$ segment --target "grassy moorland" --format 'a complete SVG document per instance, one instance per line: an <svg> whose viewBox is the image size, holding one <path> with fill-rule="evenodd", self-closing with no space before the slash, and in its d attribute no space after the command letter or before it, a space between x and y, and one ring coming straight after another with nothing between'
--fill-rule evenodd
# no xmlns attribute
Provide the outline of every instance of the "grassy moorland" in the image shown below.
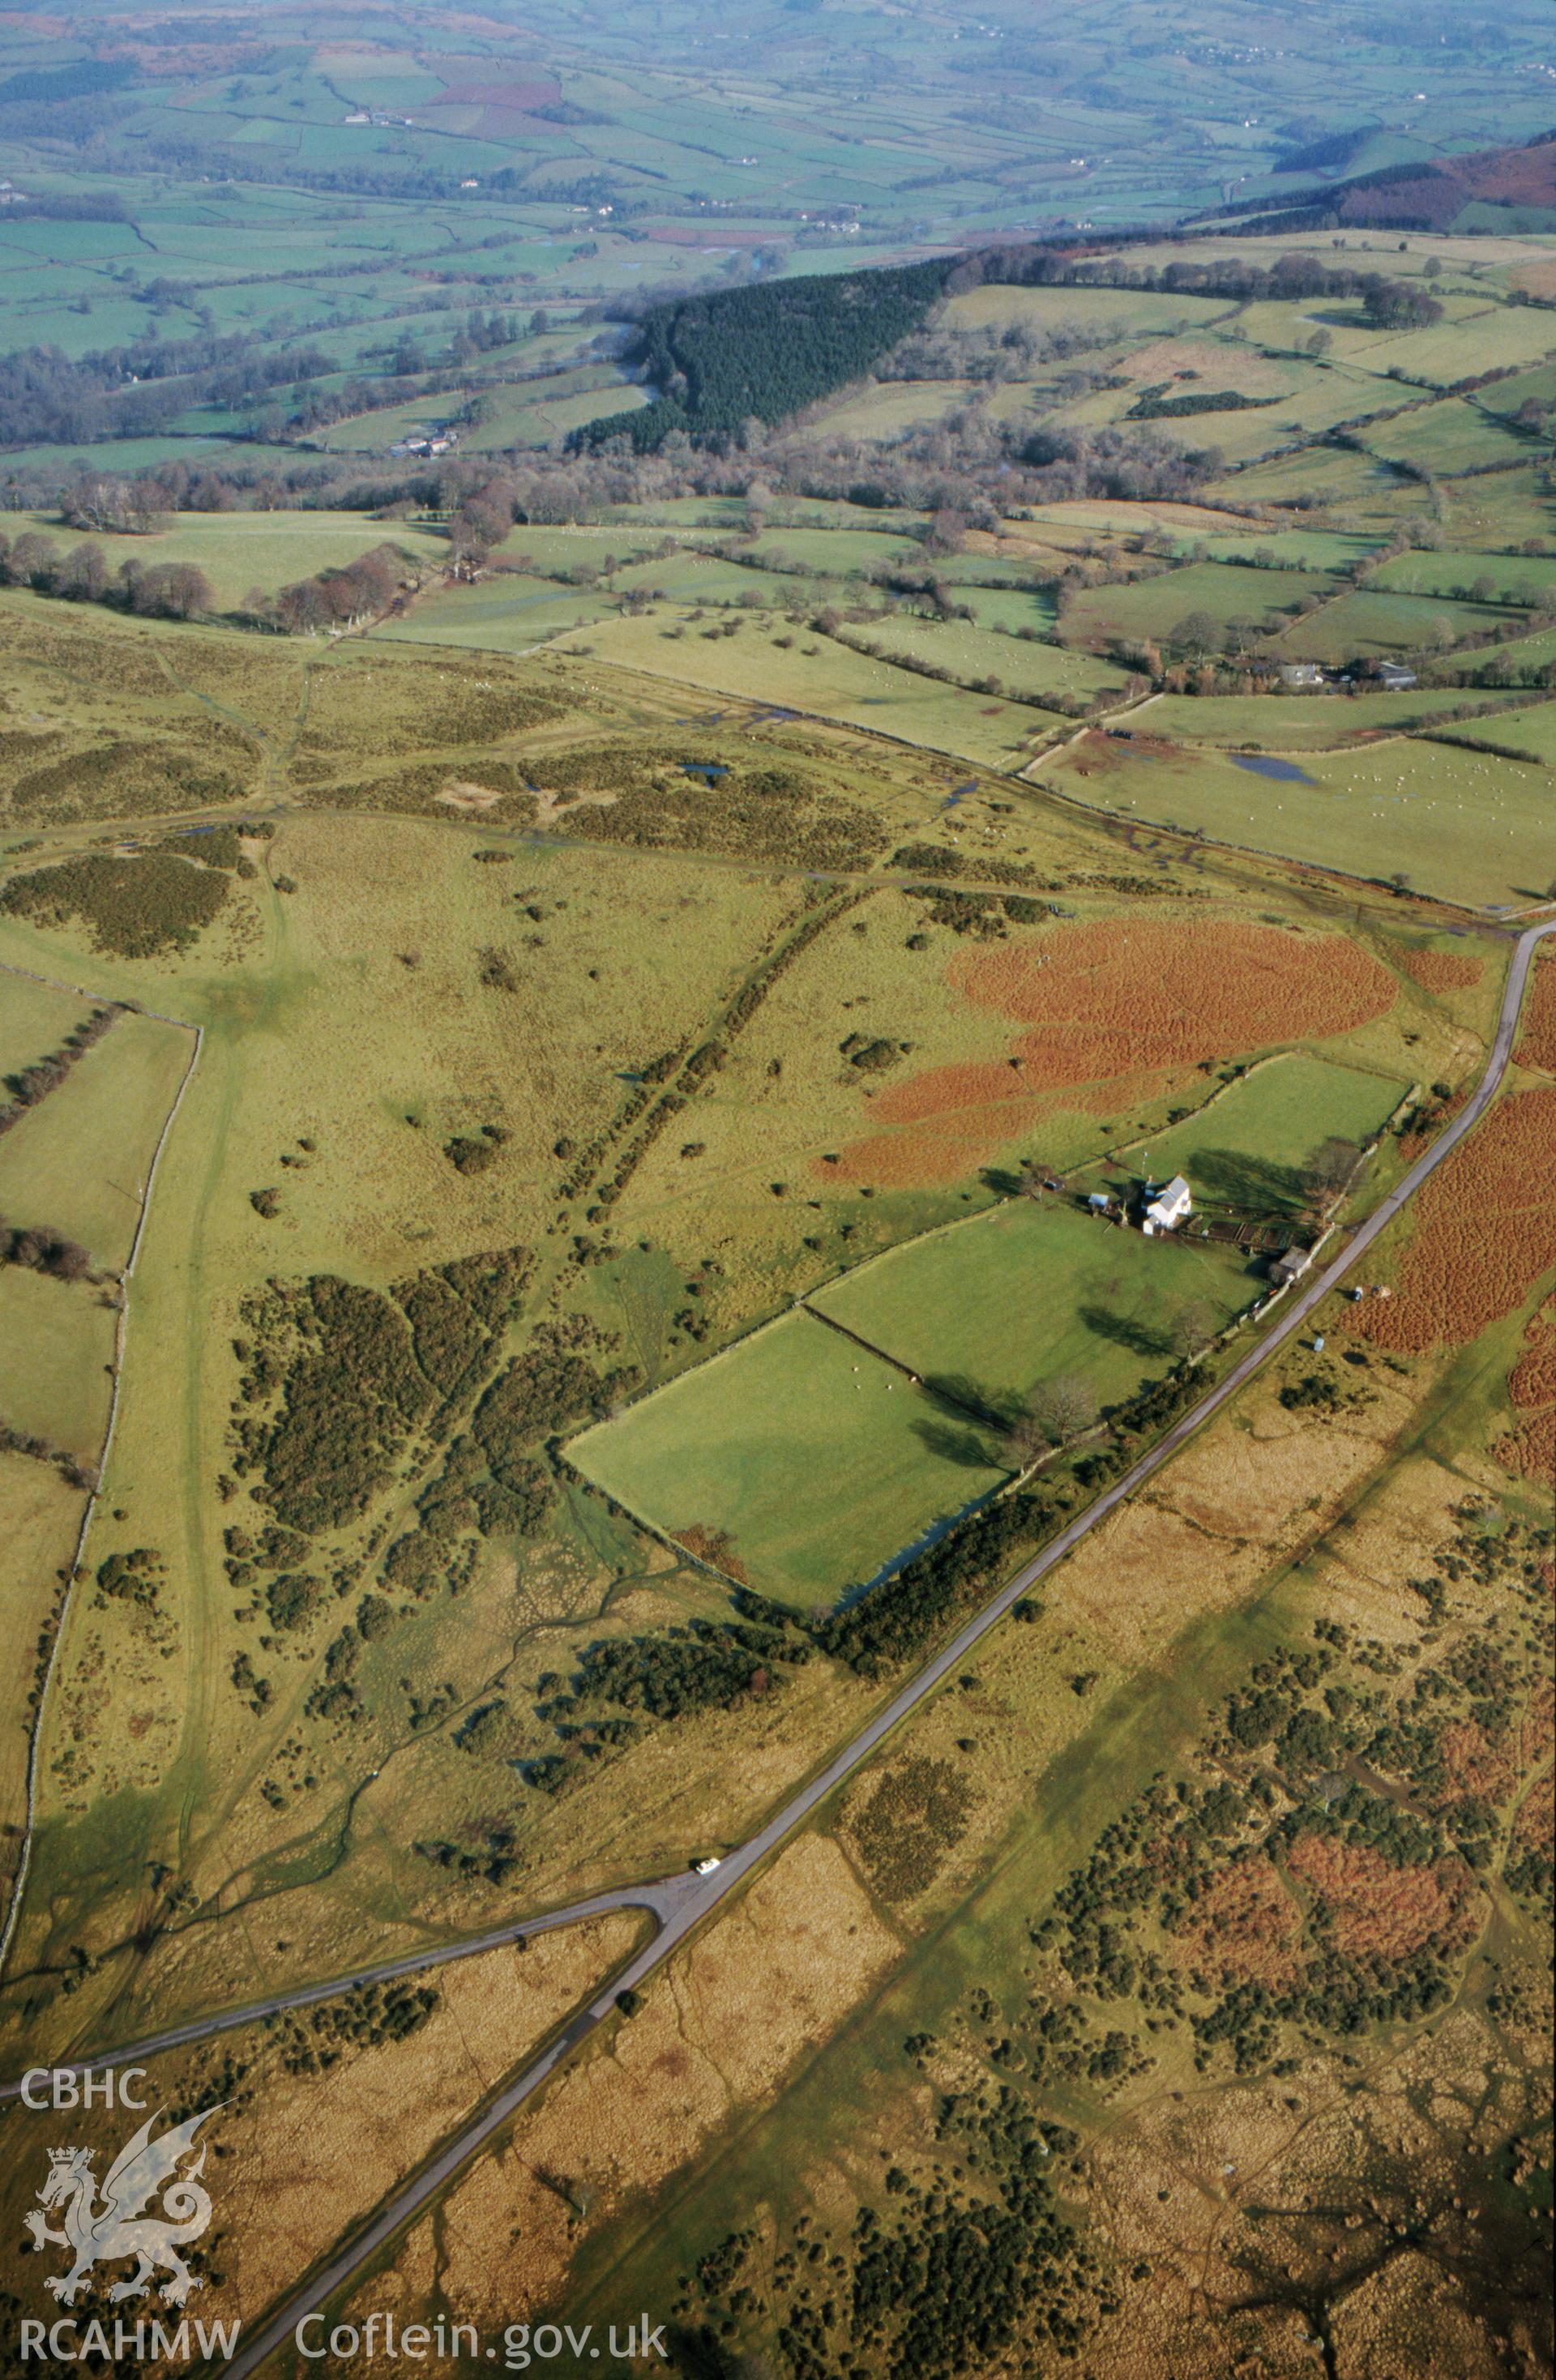
<svg viewBox="0 0 1556 2380"><path fill-rule="evenodd" d="M1463 994L1448 1000L1366 960L1364 999L1343 1014L1318 988L1334 978L1307 895L1264 877L1256 891L1199 853L1142 873L1139 861L1066 807L752 705L687 718L684 695L593 665L589 711L577 705L580 664L554 652L499 678L492 660L125 620L98 609L10 596L18 679L35 721L7 760L14 820L0 919L5 956L94 996L136 1001L204 1029L129 1303L122 1409L88 1572L148 1548L146 1599L95 1589L71 1603L46 1721L33 1958L79 1939L94 1972L51 2022L114 2006L133 1904L122 1880L148 1859L180 1878L132 2004L149 2018L225 1973L225 1929L183 1915L230 1876L232 1828L246 1845L234 1905L284 1909L304 1966L403 1938L406 1912L451 1931L517 1891L537 1899L672 1864L730 1803L729 1761L748 1762L750 1817L869 1698L831 1658L779 1664L784 1687L757 1708L734 1641L682 1678L674 1631L711 1629L717 1650L731 1604L712 1572L553 1470L548 1446L625 1402L600 1435L651 1427L768 1342L745 1335L821 1282L930 1228L988 1204L986 1166L1070 1141L1092 1159L1205 1097L1197 1029L1142 1079L1126 1038L1045 1063L990 1108L1044 938L1126 930L1109 962L1124 1014L1208 925L1275 902L1299 931L1279 940L1300 1004L1237 1006L1213 1026L1227 1060L1341 1027L1368 1067L1456 1078L1465 1060ZM696 1432L672 1431L655 1487L605 1481L663 1534L725 1531L754 1576L821 1607L1002 1475L992 1446L873 1360L870 1428L849 1439L849 1344L813 1316L776 1335L842 1356L840 1416L796 1374L769 1416L765 1473L744 1423L713 1461ZM115 1209L188 1038L149 1017L124 1016L0 1145L0 1212L74 1229L99 1265L123 1257ZM445 1316L341 1449L324 1426L393 1361L413 1315ZM132 1752L78 1689L99 1662L133 1682L146 1720ZM822 1509L796 1491L817 1433L856 1448L849 1489ZM74 1118L99 1148L124 1144L101 1192L64 1155ZM67 1014L23 986L18 1051ZM15 1524L30 1544L55 1524L16 1478ZM280 1426L318 1354L317 1423ZM959 1342L945 1366L999 1378L998 1349ZM1091 1332L1130 1390L1153 1362ZM229 774L214 798L179 772L212 767L211 720ZM1367 948L1395 948L1393 905L1357 929Z"/></svg>

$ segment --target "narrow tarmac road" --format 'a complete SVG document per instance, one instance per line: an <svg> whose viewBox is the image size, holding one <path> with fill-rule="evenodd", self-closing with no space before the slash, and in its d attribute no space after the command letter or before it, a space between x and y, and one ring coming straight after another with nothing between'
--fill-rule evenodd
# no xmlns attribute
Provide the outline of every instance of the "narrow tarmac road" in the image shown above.
<svg viewBox="0 0 1556 2380"><path fill-rule="evenodd" d="M712 1873L603 1895L545 1917L518 1922L454 1949L419 1955L238 2012L199 2020L91 2062L104 2065L189 2042L270 2011L334 1995L351 1984L407 1973L585 1915L620 1908L649 1908L660 1921L656 1935L547 2046L277 2306L223 2368L230 2380L246 2380L287 2339L297 2323L326 2303L488 2141L614 2010L619 1991L638 1985L930 1694L1025 1594L1069 1555L1087 1535L1128 1500L1303 1327L1441 1163L1473 1131L1497 1094L1507 1070L1531 965L1540 940L1556 932L1556 919L1525 931L1516 941L1496 1032L1480 1082L1464 1109L1323 1269L1216 1387L990 1599L842 1750Z"/></svg>

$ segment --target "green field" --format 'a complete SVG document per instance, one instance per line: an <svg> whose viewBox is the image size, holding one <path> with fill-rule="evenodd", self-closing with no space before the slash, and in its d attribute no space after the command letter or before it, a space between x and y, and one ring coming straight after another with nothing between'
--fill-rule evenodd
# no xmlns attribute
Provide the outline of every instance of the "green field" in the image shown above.
<svg viewBox="0 0 1556 2380"><path fill-rule="evenodd" d="M146 535L94 534L91 541L102 548L110 571L131 560L143 565L191 564L206 573L218 609L236 609L252 590L270 595L289 583L353 563L377 545L388 541L410 563L434 566L445 557L444 540L439 532L404 522L378 523L361 513L271 512L182 514L169 528ZM33 527L55 540L65 553L74 549L79 537L46 512L11 516L8 532Z"/></svg>
<svg viewBox="0 0 1556 2380"><path fill-rule="evenodd" d="M1280 567L1321 572L1343 571L1375 551L1379 540L1372 537L1341 530L1280 528L1269 532L1256 529L1244 533L1183 538L1181 550L1186 552L1200 546L1211 561L1246 564L1257 555L1272 554Z"/></svg>
<svg viewBox="0 0 1556 2380"><path fill-rule="evenodd" d="M693 627L673 636L663 615L604 620L569 643L570 650L582 641L598 659L704 690L779 705L871 730L985 765L1014 765L1041 722L1018 704L936 683L853 650L830 638L796 636L787 651L774 645L774 628L759 614L734 637L703 638Z"/></svg>
<svg viewBox="0 0 1556 2380"><path fill-rule="evenodd" d="M1286 454L1258 462L1210 483L1203 492L1206 502L1244 505L1265 504L1295 505L1316 502L1378 529L1415 509L1394 471L1380 459L1349 447L1300 445Z"/></svg>
<svg viewBox="0 0 1556 2380"><path fill-rule="evenodd" d="M1459 398L1447 398L1438 404L1407 411L1388 422L1368 427L1364 434L1368 450L1384 459L1405 461L1416 468L1445 473L1464 472L1479 467L1517 464L1526 458L1529 443L1501 421ZM1428 336L1440 339L1445 325ZM1483 368L1497 358L1487 357Z"/></svg>
<svg viewBox="0 0 1556 2380"><path fill-rule="evenodd" d="M1350 419L1358 410L1355 386L1336 374L1309 373L1295 390L1238 408L1162 423L1170 432L1187 432L1210 444L1229 464L1248 461L1288 448L1295 439L1316 436L1337 422ZM1082 426L1132 425L1131 404L1140 392L1132 386L1091 395L1061 409L1057 417ZM1239 388L1241 376L1234 363L1232 369L1209 364L1203 375L1207 389ZM1161 367L1148 367L1152 375L1147 385L1160 385ZM1251 352L1256 363L1270 369L1256 349Z"/></svg>
<svg viewBox="0 0 1556 2380"><path fill-rule="evenodd" d="M1048 589L1031 589L1018 583L979 584L953 571L945 575L955 589L954 602L970 610L977 627L1013 636L1024 628L1046 635L1052 633L1057 617L1057 601ZM991 572L991 565L980 557L964 557L966 564Z"/></svg>
<svg viewBox="0 0 1556 2380"><path fill-rule="evenodd" d="M373 642L467 647L509 654L524 653L560 634L609 616L614 609L609 597L585 589L574 589L519 571L503 571L474 584L441 587L421 602L376 626L371 633Z"/></svg>
<svg viewBox="0 0 1556 2380"><path fill-rule="evenodd" d="M474 454L549 445L580 424L612 412L629 410L646 401L643 392L603 366L587 366L549 373L538 372L543 342L529 342L525 358L531 375L516 382L492 381L480 383L475 419L460 419L463 399L458 394L418 398L347 418L319 433L316 443L328 453L385 455L394 443L425 429L431 423L456 420L459 452Z"/></svg>
<svg viewBox="0 0 1556 2380"><path fill-rule="evenodd" d="M966 327L1064 324L1135 340L1198 328L1231 310L1225 300L1171 293L1075 287L1048 290L988 285L952 298L944 310L948 322Z"/></svg>
<svg viewBox="0 0 1556 2380"><path fill-rule="evenodd" d="M968 398L970 384L957 382L909 382L875 384L865 395L853 395L821 413L815 427L826 434L871 442L889 442L901 436L904 431L940 418Z"/></svg>
<svg viewBox="0 0 1556 2380"><path fill-rule="evenodd" d="M1556 663L1556 627L1526 637L1513 638L1498 647L1498 659L1511 670L1514 681L1524 686L1538 685L1542 682L1538 674Z"/></svg>
<svg viewBox="0 0 1556 2380"><path fill-rule="evenodd" d="M825 577L855 577L878 565L910 566L924 560L923 549L917 540L889 529L805 528L769 528L749 542L748 552L771 567L789 566Z"/></svg>
<svg viewBox="0 0 1556 2380"><path fill-rule="evenodd" d="M1043 1382L1062 1374L1083 1378L1102 1402L1117 1400L1167 1368L1176 1352L1173 1327L1187 1308L1203 1306L1219 1327L1255 1300L1259 1288L1238 1252L1158 1239L1110 1226L1058 1204L1015 1201L889 1253L812 1297L814 1306L933 1383L998 1414L1023 1403Z"/></svg>
<svg viewBox="0 0 1556 2380"><path fill-rule="evenodd" d="M1282 659L1310 660L1335 667L1355 660L1415 655L1454 647L1466 637L1483 633L1518 616L1494 605L1366 589L1343 592L1308 616L1282 628L1273 646Z"/></svg>
<svg viewBox="0 0 1556 2380"><path fill-rule="evenodd" d="M1556 501L1545 476L1532 461L1514 469L1501 469L1445 483L1446 512L1455 542L1479 550L1497 546L1520 547L1533 535L1548 539L1556 526Z"/></svg>
<svg viewBox="0 0 1556 2380"><path fill-rule="evenodd" d="M1333 1138L1357 1148L1379 1132L1409 1087L1403 1083L1295 1051L1266 1062L1231 1085L1199 1115L1152 1137L1143 1160L1155 1178L1182 1172L1204 1196L1239 1204L1300 1207L1306 1203L1303 1171L1326 1141Z"/></svg>
<svg viewBox="0 0 1556 2380"><path fill-rule="evenodd" d="M1399 693L1368 693L1228 696L1213 699L1164 694L1138 713L1139 731L1221 748L1248 748L1277 753L1338 749L1363 737L1401 735L1473 705L1479 716L1454 722L1444 719L1444 732L1488 735L1510 744L1520 742L1512 722L1528 715L1516 708L1498 724L1497 714L1519 698L1471 686L1417 687Z"/></svg>
<svg viewBox="0 0 1556 2380"><path fill-rule="evenodd" d="M936 620L910 614L888 615L853 630L889 659L903 658L949 669L958 680L976 685L984 679L998 679L1001 690L1039 704L1051 695L1088 698L1100 693L1122 693L1125 681L1124 672L1102 659L1038 640L1019 638L958 620Z"/></svg>
<svg viewBox="0 0 1556 2380"><path fill-rule="evenodd" d="M1300 763L1305 780L1272 781L1207 750L1152 756L1112 745L1105 770L1089 767L1085 746L1039 778L1064 793L1136 820L1147 844L1146 824L1173 827L1377 880L1403 874L1417 892L1471 909L1520 908L1539 898L1556 872L1556 815L1550 800L1549 770L1440 744L1404 740L1349 752L1303 752ZM1513 741L1511 722L1464 730Z"/></svg>
<svg viewBox="0 0 1556 2380"><path fill-rule="evenodd" d="M115 1316L85 1284L66 1284L30 1269L7 1264L0 1268L0 1421L85 1460L94 1460L101 1447L108 1412L115 1339Z"/></svg>
<svg viewBox="0 0 1556 2380"><path fill-rule="evenodd" d="M730 557L690 550L629 563L611 575L612 592L642 592L688 606L728 604L755 600L762 608L781 610L804 600L808 590L805 583L776 572L753 570Z"/></svg>
<svg viewBox="0 0 1556 2380"><path fill-rule="evenodd" d="M698 1529L731 1538L727 1552L758 1587L815 1608L868 1579L918 1536L984 1493L1002 1477L993 1434L936 1401L809 1315L795 1312L573 1442L568 1459L609 1494L669 1535Z"/></svg>
<svg viewBox="0 0 1556 2380"><path fill-rule="evenodd" d="M1487 736L1511 749L1529 754L1548 769L1556 768L1556 703L1546 703L1518 709L1500 720L1466 721L1443 729L1445 735L1465 739Z"/></svg>
<svg viewBox="0 0 1556 2380"><path fill-rule="evenodd" d="M6 969L0 969L0 1079L18 1072L59 1048L66 1036L81 1022L88 1007L81 996Z"/></svg>
<svg viewBox="0 0 1556 2380"><path fill-rule="evenodd" d="M1256 569L1218 563L1195 564L1134 583L1087 589L1076 595L1065 613L1063 632L1068 641L1112 637L1151 638L1169 636L1191 614L1201 613L1221 626L1235 621L1262 621L1269 615L1288 613L1306 598L1332 594L1336 583L1329 575L1308 571Z"/></svg>
<svg viewBox="0 0 1556 2380"><path fill-rule="evenodd" d="M1470 598L1472 589L1480 587L1485 593L1472 600L1548 606L1556 595L1556 557L1453 550L1424 550L1395 556L1380 567L1372 583L1391 592Z"/></svg>
<svg viewBox="0 0 1556 2380"><path fill-rule="evenodd" d="M63 1082L0 1138L0 1212L13 1224L51 1227L85 1245L99 1267L119 1267L127 1257L138 1218L147 1167L189 1058L189 1036L150 1017L125 1014L72 1068Z"/></svg>

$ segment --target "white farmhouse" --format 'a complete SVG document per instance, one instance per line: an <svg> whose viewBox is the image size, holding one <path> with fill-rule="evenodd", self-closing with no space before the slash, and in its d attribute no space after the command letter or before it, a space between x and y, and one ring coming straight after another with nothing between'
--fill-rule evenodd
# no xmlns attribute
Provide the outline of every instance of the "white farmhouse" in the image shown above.
<svg viewBox="0 0 1556 2380"><path fill-rule="evenodd" d="M1193 1204L1189 1183L1181 1175L1173 1178L1164 1188L1153 1194L1145 1206L1142 1217L1142 1231L1148 1237L1176 1229L1188 1214Z"/></svg>

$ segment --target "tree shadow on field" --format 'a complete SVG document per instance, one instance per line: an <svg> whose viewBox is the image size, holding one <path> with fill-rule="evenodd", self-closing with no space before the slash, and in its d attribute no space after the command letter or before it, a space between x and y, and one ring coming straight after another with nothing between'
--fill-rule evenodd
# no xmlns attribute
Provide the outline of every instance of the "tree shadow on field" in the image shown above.
<svg viewBox="0 0 1556 2380"><path fill-rule="evenodd" d="M957 1427L946 1422L926 1419L914 1421L913 1430L928 1452L960 1467L985 1472L997 1465L997 1457L985 1438L970 1426Z"/></svg>
<svg viewBox="0 0 1556 2380"><path fill-rule="evenodd" d="M1087 1305L1078 1308L1078 1318L1088 1331L1142 1356L1164 1356L1173 1353L1173 1342L1168 1333L1161 1329L1131 1317L1117 1315L1100 1305Z"/></svg>
<svg viewBox="0 0 1556 2380"><path fill-rule="evenodd" d="M942 1373L925 1377L921 1383L923 1393L946 1415L963 1423L970 1421L1003 1434L1022 1417L1025 1408L1020 1399L1010 1393L987 1389L964 1373Z"/></svg>
<svg viewBox="0 0 1556 2380"><path fill-rule="evenodd" d="M1195 1184L1204 1196L1232 1205L1262 1210L1302 1207L1306 1202L1307 1186L1302 1173L1294 1167L1255 1157L1235 1149L1205 1149L1197 1150L1193 1160Z"/></svg>
<svg viewBox="0 0 1556 2380"><path fill-rule="evenodd" d="M1023 1177L1008 1168L992 1165L981 1169L979 1178L984 1185L998 1196L1008 1198L1019 1196L1023 1188Z"/></svg>

